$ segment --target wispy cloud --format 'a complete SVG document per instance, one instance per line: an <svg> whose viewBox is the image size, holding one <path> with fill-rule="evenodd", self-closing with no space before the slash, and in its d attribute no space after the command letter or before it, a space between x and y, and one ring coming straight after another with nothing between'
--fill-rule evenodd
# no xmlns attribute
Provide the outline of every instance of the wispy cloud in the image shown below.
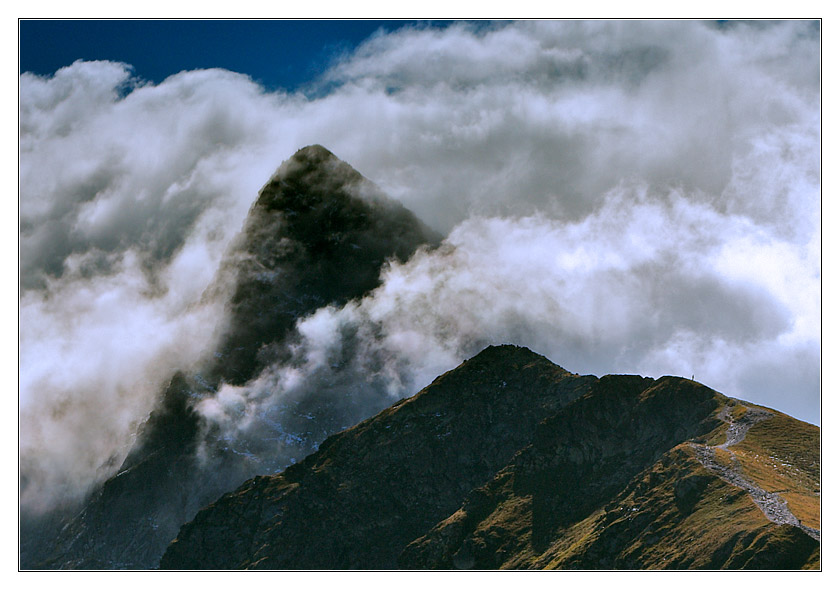
<svg viewBox="0 0 840 590"><path fill-rule="evenodd" d="M572 371L692 375L727 394L770 405L809 421L819 421L820 276L819 30L810 22L741 24L720 28L701 22L537 22L406 30L373 38L327 71L309 95L267 93L247 77L220 70L185 72L152 86L135 79L125 64L79 61L49 78L21 75L21 454L34 502L46 501L46 490L82 489L126 453L134 430L175 368L189 368L211 350L223 305L201 298L261 186L282 160L304 145L320 142L359 170L449 238L441 249L385 269L380 290L341 309L325 308L300 323L302 337L294 365L274 366L253 383L226 389L202 406L207 418L245 439L275 419L264 412L293 399L301 409L316 391L340 399L327 429L338 428L419 387L492 341L526 344ZM352 360L342 372L330 368L330 355L343 348ZM286 422L287 432L303 432L302 423Z"/></svg>

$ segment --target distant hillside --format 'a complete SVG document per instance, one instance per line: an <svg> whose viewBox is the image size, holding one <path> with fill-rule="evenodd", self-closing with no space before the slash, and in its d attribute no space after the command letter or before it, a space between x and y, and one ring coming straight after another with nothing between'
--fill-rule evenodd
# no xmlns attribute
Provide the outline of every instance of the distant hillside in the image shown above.
<svg viewBox="0 0 840 590"><path fill-rule="evenodd" d="M421 392L324 441L317 452L278 475L254 478L199 512L166 550L160 567L172 569L215 569L562 568L590 569L729 568L790 569L819 568L819 429L773 411L726 397L694 381L673 377L608 376L601 378L573 375L525 348L494 346L439 378Z"/></svg>

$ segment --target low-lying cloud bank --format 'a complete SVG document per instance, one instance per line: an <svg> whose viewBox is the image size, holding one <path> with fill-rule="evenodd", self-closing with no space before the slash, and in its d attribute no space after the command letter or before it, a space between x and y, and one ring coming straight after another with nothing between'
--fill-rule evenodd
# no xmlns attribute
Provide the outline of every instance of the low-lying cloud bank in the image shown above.
<svg viewBox="0 0 840 590"><path fill-rule="evenodd" d="M221 70L183 72L155 86L133 78L130 66L107 62L78 62L49 78L21 75L21 295L20 438L24 506L36 509L79 492L117 467L164 383L176 369L188 370L213 351L214 336L223 318L223 301L203 296L257 194L279 163L305 144L324 144L449 238L441 248L383 270L384 285L370 296L339 309L328 307L301 321L296 363L274 367L244 387L225 386L200 409L234 441L275 441L251 447L275 456L267 465L295 456L312 396L330 396L335 409L327 427L307 426L313 440L419 388L489 343L512 342L530 347L575 372L691 375L724 393L777 408L805 420L819 422L820 302L820 204L819 29L807 22L736 24L722 28L701 22L534 22L405 30L375 37L338 62L304 94L268 93L245 76ZM301 420L282 424L278 409L294 400Z"/></svg>

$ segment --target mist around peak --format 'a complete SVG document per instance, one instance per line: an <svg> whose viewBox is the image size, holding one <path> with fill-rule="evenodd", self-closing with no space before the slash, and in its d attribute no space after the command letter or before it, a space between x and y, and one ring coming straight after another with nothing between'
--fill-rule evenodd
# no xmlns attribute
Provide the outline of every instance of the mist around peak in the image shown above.
<svg viewBox="0 0 840 590"><path fill-rule="evenodd" d="M154 85L135 79L128 64L80 61L45 78L25 73L20 78L20 437L22 505L37 512L88 492L118 469L175 371L204 378L214 392L195 404L209 430L229 436L236 450L294 447L299 431L324 436L422 388L435 377L494 343L519 343L579 372L693 375L715 389L817 423L820 418L820 31L806 21L736 23L723 28L700 22L597 22L535 21L478 28L462 22L444 29L410 28L372 38L317 79L310 93L269 92L244 75L217 69L182 72ZM295 337L282 346L248 351L246 377L209 371L218 341L238 311L229 303L240 261L258 287L261 269L242 258L226 264L260 190L289 156L314 144L324 146L444 237L440 247L388 262L365 297L315 302L288 322ZM296 417L281 444L266 435L283 407ZM351 234L309 231L302 219L298 228L317 249ZM325 427L308 417L315 406L334 408Z"/></svg>
<svg viewBox="0 0 840 590"><path fill-rule="evenodd" d="M225 310L224 320L211 325L213 337L207 342L213 353L178 371L161 387L154 408L136 429L127 456L114 458L88 481L89 488L61 490L33 477L22 482L26 498L61 500L46 509L24 503L22 559L25 568L144 569L155 567L167 543L199 508L251 476L279 471L315 450L323 439L394 402L394 392L380 383L370 364L362 370L334 366L330 373L313 371L297 386L270 379L277 368L299 367L303 361L295 350L299 339L296 322L325 306L342 306L380 285L380 269L387 261L404 262L420 247L434 248L441 238L347 164L319 147L302 149L284 163L261 190L240 233L232 243L215 278L202 296L203 306L216 301ZM258 383L268 384L270 388L237 403L232 392ZM37 474L38 459L27 455L26 474Z"/></svg>

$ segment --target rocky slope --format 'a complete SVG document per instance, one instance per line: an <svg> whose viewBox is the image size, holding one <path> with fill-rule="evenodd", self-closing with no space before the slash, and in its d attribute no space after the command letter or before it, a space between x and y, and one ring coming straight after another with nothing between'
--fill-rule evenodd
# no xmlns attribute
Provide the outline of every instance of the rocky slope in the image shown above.
<svg viewBox="0 0 840 590"><path fill-rule="evenodd" d="M436 380L415 397L398 403L376 416L324 441L319 451L275 477L258 477L199 513L194 521L185 527L162 561L162 567L217 568L257 567L278 568L394 568L399 549L459 506L464 495L493 475L533 435L539 422L588 390L595 378L572 375L526 349L503 347L488 350Z"/></svg>
<svg viewBox="0 0 840 590"><path fill-rule="evenodd" d="M694 382L669 377L653 382L636 377L604 377L591 393L542 425L533 443L521 451L494 479L474 492L459 509L428 532L411 543L400 556L400 567L413 568L664 569L726 569L733 568L796 569L818 562L818 544L804 529L775 523L766 517L749 493L707 465L695 449L714 439L730 426L722 419L731 408L746 408L743 403L726 398Z"/></svg>
<svg viewBox="0 0 840 590"><path fill-rule="evenodd" d="M741 461L726 467L758 488L787 486L789 509L809 524L779 524L767 518L749 492L708 466L698 449L713 449L727 440L733 422L756 408L683 378L666 377L656 380L634 376L583 377L571 374L524 348L491 347L440 378L420 393L325 441L316 453L278 475L254 478L201 511L181 531L162 558L160 567L174 569L266 568L270 569L505 568L740 568L791 569L819 567L819 458L818 429L769 410L762 424L783 423L796 440L785 440L774 428L752 437L756 423L745 424L729 446ZM766 469L769 456L790 466L782 479Z"/></svg>
<svg viewBox="0 0 840 590"><path fill-rule="evenodd" d="M136 444L116 474L95 491L83 507L37 520L21 517L22 568L51 568L142 569L156 567L165 547L197 510L263 468L219 443L200 464L194 452L201 436L209 436L194 409L196 402L214 395L221 383L242 384L258 376L265 367L283 360L296 320L328 304L341 305L378 287L380 267L391 257L404 261L420 246L437 244L441 239L401 205L387 198L376 186L322 146L306 146L283 164L262 190L246 220L241 234L232 246L207 296L228 296L228 316L214 354L197 374L177 373L162 393L159 405L139 431ZM353 408L307 408L318 413L320 430L305 443L312 449L329 433L340 429Z"/></svg>

